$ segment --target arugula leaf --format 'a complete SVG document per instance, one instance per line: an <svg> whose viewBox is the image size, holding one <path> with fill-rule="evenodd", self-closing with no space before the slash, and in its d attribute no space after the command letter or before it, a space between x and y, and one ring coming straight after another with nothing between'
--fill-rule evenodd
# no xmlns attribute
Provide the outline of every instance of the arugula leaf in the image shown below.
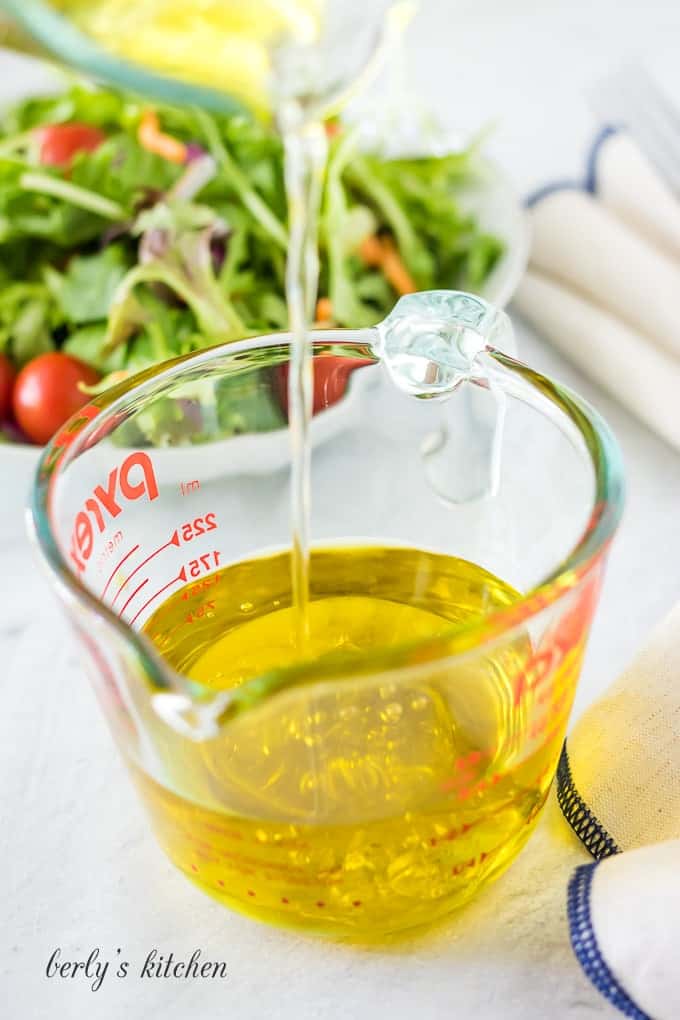
<svg viewBox="0 0 680 1020"><path fill-rule="evenodd" d="M27 189L25 185L26 165L19 161L0 158L0 245L26 238L41 239L66 248L74 248L83 243L99 237L107 224L106 220L92 211L36 188ZM55 175L41 174L40 177L56 184L65 184L68 192L68 182L63 182Z"/></svg>
<svg viewBox="0 0 680 1020"><path fill-rule="evenodd" d="M66 320L75 324L89 323L106 319L111 302L118 286L126 273L126 260L122 247L115 245L111 245L98 254L87 256L74 256L69 262L66 272L62 275L53 271L49 278L52 292L59 304Z"/></svg>
<svg viewBox="0 0 680 1020"><path fill-rule="evenodd" d="M2 121L3 135L11 135L47 124L80 121L105 129L111 128L116 129L129 117L130 100L124 94L82 83L74 83L62 94L26 98L5 112Z"/></svg>
<svg viewBox="0 0 680 1020"><path fill-rule="evenodd" d="M16 365L20 367L32 358L54 348L52 333L53 328L59 321L51 295L45 285L34 283L14 283L0 291L0 351L9 355Z"/></svg>
<svg viewBox="0 0 680 1020"><path fill-rule="evenodd" d="M343 175L349 162L355 155L353 138L348 135L332 148L328 164L327 176L320 221L320 231L328 262L327 287L335 319L342 324L351 324L357 328L372 325L376 320L375 310L363 302L354 285L351 263L347 257L347 237L345 231L350 216L348 195L343 182Z"/></svg>
<svg viewBox="0 0 680 1020"><path fill-rule="evenodd" d="M463 211L456 200L457 191L475 172L475 147L468 150L439 157L381 160L375 156L362 156L348 167L347 178L353 191L370 203L394 235L403 258L419 286L425 289L454 286L476 288L484 281L502 253L503 243L481 232L474 217Z"/></svg>
<svg viewBox="0 0 680 1020"><path fill-rule="evenodd" d="M84 326L72 333L65 341L62 348L65 352L81 360L95 368L104 375L120 371L124 368L127 357L126 347L118 347L108 353L105 349L104 342L106 334L106 326L104 322Z"/></svg>
<svg viewBox="0 0 680 1020"><path fill-rule="evenodd" d="M180 307L172 307L149 291L140 290L139 299L139 306L145 316L144 326L127 343L126 367L133 371L138 371L157 363L198 349L212 342L198 331L191 311Z"/></svg>
<svg viewBox="0 0 680 1020"><path fill-rule="evenodd" d="M422 237L415 228L407 210L401 187L394 187L394 181L390 182L387 178L385 164L376 157L366 156L357 156L347 168L346 175L348 182L355 192L374 209L381 220L385 222L394 235L398 245L400 254L417 283L425 289L429 286L434 275L433 259Z"/></svg>
<svg viewBox="0 0 680 1020"><path fill-rule="evenodd" d="M223 435L259 432L266 432L285 427L286 420L279 402L275 399L268 372L250 370L233 376L220 378L215 387L218 424Z"/></svg>
<svg viewBox="0 0 680 1020"><path fill-rule="evenodd" d="M465 286L475 289L481 285L487 278L503 253L503 245L498 238L488 234L477 234L473 240L465 256L464 272Z"/></svg>
<svg viewBox="0 0 680 1020"><path fill-rule="evenodd" d="M212 118L202 111L197 111L197 116L203 129L203 134L220 169L223 176L262 229L273 241L285 250L288 243L287 231L276 215L253 187L249 178L240 168L238 164L230 154L220 135Z"/></svg>
<svg viewBox="0 0 680 1020"><path fill-rule="evenodd" d="M82 152L75 157L69 171L69 180L74 184L92 191L122 206L126 215L131 216L136 212L138 203L150 192L159 195L171 187L183 172L182 167L168 161L140 146L135 136L120 132L109 137L93 152Z"/></svg>

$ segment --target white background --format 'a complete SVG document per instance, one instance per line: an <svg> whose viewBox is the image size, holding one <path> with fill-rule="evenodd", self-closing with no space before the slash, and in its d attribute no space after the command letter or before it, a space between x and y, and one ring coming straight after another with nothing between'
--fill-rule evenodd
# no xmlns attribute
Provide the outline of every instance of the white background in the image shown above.
<svg viewBox="0 0 680 1020"><path fill-rule="evenodd" d="M104 1020L258 1018L361 1020L377 1016L501 1020L619 1016L591 988L571 956L565 924L565 885L572 868L587 859L551 804L539 830L510 872L468 909L425 936L382 947L359 949L273 931L226 911L191 886L167 862L154 843L47 589L27 550L0 538L0 786L2 797L0 919L0 999L10 1020ZM575 177L581 174L585 149L596 128L582 94L585 87L632 55L642 55L680 101L680 6L676 0L426 0L414 29L409 61L415 86L450 126L473 132L490 120L498 124L490 146L525 192L551 177ZM520 329L522 359L577 388L605 414L620 438L627 465L629 496L625 520L615 547L578 697L577 712L607 686L659 618L680 596L680 457L633 420L527 330ZM67 958L82 959L94 947L115 961L117 947L137 970L151 947L186 958L195 947L229 965L225 982L117 979L109 974L101 990L93 994L82 979L66 982L43 977L47 957L59 945ZM5 86L17 72L0 58L0 78Z"/></svg>

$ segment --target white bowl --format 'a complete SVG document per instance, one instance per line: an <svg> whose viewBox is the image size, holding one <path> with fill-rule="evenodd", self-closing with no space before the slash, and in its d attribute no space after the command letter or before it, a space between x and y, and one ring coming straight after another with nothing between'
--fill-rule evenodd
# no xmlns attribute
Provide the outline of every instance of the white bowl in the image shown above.
<svg viewBox="0 0 680 1020"><path fill-rule="evenodd" d="M480 295L502 307L510 301L526 267L529 250L528 219L515 188L502 168L491 160L481 159L479 176L461 192L461 202L465 209L475 214L482 228L500 238L506 249L480 291ZM27 445L0 444L0 532L6 540L25 535L24 512L41 452L40 448ZM50 93L64 88L64 75L44 64L0 50L0 106L15 102L25 96ZM255 456L262 471L264 465L283 463L287 457L287 437L282 430L276 433L241 437L240 442L248 456L236 458L243 465L252 464ZM359 395L355 386L351 386L342 401L319 416L317 427L318 441L337 432L351 415ZM230 452L236 455L235 444L228 439ZM171 455L169 450L163 452L163 456Z"/></svg>

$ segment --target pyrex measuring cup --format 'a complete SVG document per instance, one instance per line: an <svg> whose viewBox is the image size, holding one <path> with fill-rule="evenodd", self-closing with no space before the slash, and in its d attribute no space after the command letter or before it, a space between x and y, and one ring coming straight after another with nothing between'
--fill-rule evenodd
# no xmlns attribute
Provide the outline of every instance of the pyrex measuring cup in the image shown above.
<svg viewBox="0 0 680 1020"><path fill-rule="evenodd" d="M621 512L622 482L617 446L601 418L578 397L488 345L508 327L507 320L477 298L441 292L407 299L378 331L322 331L313 335L318 408L312 423L311 600L375 594L399 569L403 612L445 605L454 573L460 616L450 615L436 634L421 634L412 614L389 642L291 667L274 659L262 673L228 689L207 685L190 667L208 633L222 637L252 623L254 653L261 615L291 604L287 557L272 555L265 580L256 570L263 554L287 548L290 462L283 401L278 419L272 411L289 356L287 335L273 335L215 347L141 375L95 398L55 438L43 455L33 498L32 524L40 551L81 640L97 694L167 854L190 878L214 896L261 919L335 935L375 935L427 922L457 906L508 865L532 830L554 775L610 540ZM351 593L338 586L334 555L340 547L361 560ZM163 622L159 607L175 594L173 614Z"/></svg>

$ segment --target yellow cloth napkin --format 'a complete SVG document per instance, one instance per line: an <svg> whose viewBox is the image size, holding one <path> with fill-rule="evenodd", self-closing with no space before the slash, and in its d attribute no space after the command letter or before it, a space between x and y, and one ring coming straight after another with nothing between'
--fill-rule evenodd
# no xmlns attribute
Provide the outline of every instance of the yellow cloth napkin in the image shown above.
<svg viewBox="0 0 680 1020"><path fill-rule="evenodd" d="M680 839L680 608L679 604L656 630L630 667L583 716L570 734L560 766L558 795L563 811L577 833L595 856L605 856L613 851L606 844L622 851L666 840ZM678 878L680 882L680 853L678 859ZM585 816L584 807L591 813L591 819ZM680 955L680 916L678 950Z"/></svg>
<svg viewBox="0 0 680 1020"><path fill-rule="evenodd" d="M558 772L558 800L568 822L598 862L579 867L570 881L568 896L568 914L572 944L581 965L596 987L625 1015L640 1020L677 1020L680 1016L680 604L654 632L645 648L602 698L585 712L566 742Z"/></svg>

